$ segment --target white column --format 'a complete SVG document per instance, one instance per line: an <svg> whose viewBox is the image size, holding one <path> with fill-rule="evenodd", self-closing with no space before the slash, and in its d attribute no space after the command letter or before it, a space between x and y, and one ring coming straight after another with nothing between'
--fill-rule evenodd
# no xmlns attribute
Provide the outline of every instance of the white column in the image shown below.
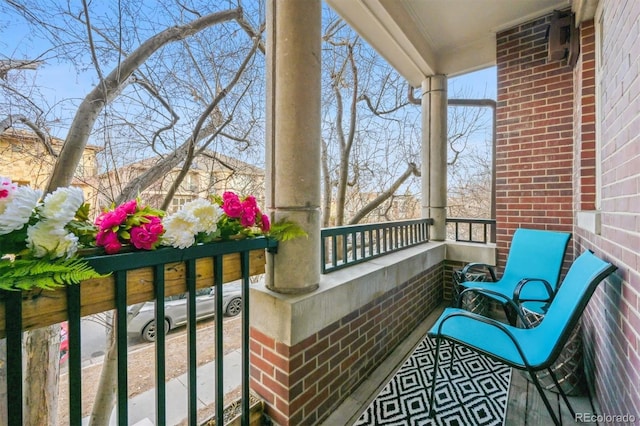
<svg viewBox="0 0 640 426"><path fill-rule="evenodd" d="M272 219L276 221L284 218L298 222L310 236L281 243L278 254L269 256L267 260L267 288L282 293L304 293L317 289L320 277L320 236L321 114L321 0L269 0L267 8L267 51L266 64L267 86L266 149L267 177L266 202Z"/></svg>
<svg viewBox="0 0 640 426"><path fill-rule="evenodd" d="M446 211L447 189L447 78L443 75L436 75L425 78L422 85L422 216L434 219L434 225L430 227L430 239L438 241L446 240Z"/></svg>

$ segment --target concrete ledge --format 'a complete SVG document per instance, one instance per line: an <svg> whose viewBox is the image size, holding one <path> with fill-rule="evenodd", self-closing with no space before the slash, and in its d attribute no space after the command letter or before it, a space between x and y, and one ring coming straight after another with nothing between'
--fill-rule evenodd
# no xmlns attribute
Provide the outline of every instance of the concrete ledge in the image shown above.
<svg viewBox="0 0 640 426"><path fill-rule="evenodd" d="M410 248L321 276L319 290L303 295L286 295L271 291L262 284L252 287L250 308L253 327L287 345L292 346L344 317L422 272L443 262L445 258L447 242L431 242L426 244Z"/></svg>
<svg viewBox="0 0 640 426"><path fill-rule="evenodd" d="M464 263L477 262L495 266L497 262L497 249L495 243L484 244L447 241L446 244L446 260L464 262Z"/></svg>
<svg viewBox="0 0 640 426"><path fill-rule="evenodd" d="M596 235L600 235L601 231L601 211L578 211L576 217L576 224L578 228L585 230L591 233Z"/></svg>

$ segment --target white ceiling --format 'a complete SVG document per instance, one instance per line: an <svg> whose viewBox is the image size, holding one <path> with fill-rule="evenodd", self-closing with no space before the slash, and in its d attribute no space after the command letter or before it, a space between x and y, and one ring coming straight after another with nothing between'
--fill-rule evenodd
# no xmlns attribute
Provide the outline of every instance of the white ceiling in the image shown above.
<svg viewBox="0 0 640 426"><path fill-rule="evenodd" d="M571 0L326 0L329 5L414 86L419 86L426 76L435 74L458 75L494 65L496 61L496 33L547 14L553 11L571 8ZM573 0L581 5L588 2L593 9L597 0Z"/></svg>

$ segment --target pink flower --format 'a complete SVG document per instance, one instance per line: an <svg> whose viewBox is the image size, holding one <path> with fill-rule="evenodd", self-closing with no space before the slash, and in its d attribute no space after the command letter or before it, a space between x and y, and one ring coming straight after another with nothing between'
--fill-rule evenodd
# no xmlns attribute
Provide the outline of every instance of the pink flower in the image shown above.
<svg viewBox="0 0 640 426"><path fill-rule="evenodd" d="M137 205L137 200L134 199L127 202L117 207L119 208L116 209L124 211L127 215L132 215L136 213Z"/></svg>
<svg viewBox="0 0 640 426"><path fill-rule="evenodd" d="M245 200L242 203L242 208L241 225L245 227L250 227L255 225L256 219L261 217L261 213L258 207L254 196L247 196Z"/></svg>
<svg viewBox="0 0 640 426"><path fill-rule="evenodd" d="M121 225L124 223L127 217L127 213L122 209L119 208L112 211L105 212L101 214L96 218L95 223L99 228L101 230L105 230L119 227Z"/></svg>
<svg viewBox="0 0 640 426"><path fill-rule="evenodd" d="M150 222L133 227L130 232L131 238L131 242L136 248L141 249L152 250L155 246L164 230L160 218L153 216L143 216Z"/></svg>
<svg viewBox="0 0 640 426"><path fill-rule="evenodd" d="M270 222L269 217L265 214L263 214L261 218L260 225L261 230L264 232L268 232L270 229Z"/></svg>
<svg viewBox="0 0 640 426"><path fill-rule="evenodd" d="M251 211L245 211L242 215L240 219L240 222L243 227L252 227L255 223L256 217L255 213L252 209Z"/></svg>
<svg viewBox="0 0 640 426"><path fill-rule="evenodd" d="M122 246L120 242L116 233L109 229L104 231L99 231L96 236L96 246L104 246L106 254L114 254L119 252Z"/></svg>
<svg viewBox="0 0 640 426"><path fill-rule="evenodd" d="M256 200L254 196L248 195L242 203L243 207L245 210L252 209L256 210L258 209Z"/></svg>
<svg viewBox="0 0 640 426"><path fill-rule="evenodd" d="M13 183L10 179L2 177L0 177L0 199L4 198L8 198L11 194L11 193L17 189L17 185Z"/></svg>
<svg viewBox="0 0 640 426"><path fill-rule="evenodd" d="M242 215L243 211L243 207L238 196L232 192L228 191L223 194L223 203L222 207L224 212L228 217L233 218L238 218Z"/></svg>

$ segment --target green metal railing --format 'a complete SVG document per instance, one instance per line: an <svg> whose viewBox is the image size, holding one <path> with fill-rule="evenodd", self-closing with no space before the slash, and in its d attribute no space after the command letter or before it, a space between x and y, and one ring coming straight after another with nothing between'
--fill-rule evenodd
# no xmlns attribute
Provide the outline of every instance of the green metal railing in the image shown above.
<svg viewBox="0 0 640 426"><path fill-rule="evenodd" d="M453 235L454 241L464 242L479 243L496 242L496 219L458 218L447 218L446 221L448 229Z"/></svg>
<svg viewBox="0 0 640 426"><path fill-rule="evenodd" d="M214 266L213 280L206 285L215 286L216 295L223 295L223 255L239 253L242 280L242 425L249 425L249 261L251 251L265 249L275 252L278 242L266 238L258 238L239 241L201 245L183 249L162 248L155 251L126 253L113 255L88 257L87 261L100 273L113 273L115 285L117 360L117 420L120 425L128 425L127 328L127 272L139 268L153 268L153 292L155 301L165 301L165 263L184 262L186 269L186 276L188 316L187 331L188 359L188 425L198 425L197 408L198 402L196 372L197 366L195 297L196 293L196 259L211 258ZM4 300L6 322L7 356L6 360L8 421L9 426L23 425L24 409L22 397L24 380L23 371L23 295L16 291L3 291L0 303ZM71 425L82 425L82 420L81 293L80 285L66 286L69 350L68 366L69 384L69 417ZM156 349L156 425L167 425L166 415L165 326L164 303L155 303L155 319L157 328L155 345ZM218 424L222 424L224 405L223 335L222 328L223 297L216 297L215 328L215 414Z"/></svg>
<svg viewBox="0 0 640 426"><path fill-rule="evenodd" d="M340 269L406 248L427 242L429 238L428 227L433 223L433 219L414 220L400 221L326 228L321 230L321 262L323 274Z"/></svg>

